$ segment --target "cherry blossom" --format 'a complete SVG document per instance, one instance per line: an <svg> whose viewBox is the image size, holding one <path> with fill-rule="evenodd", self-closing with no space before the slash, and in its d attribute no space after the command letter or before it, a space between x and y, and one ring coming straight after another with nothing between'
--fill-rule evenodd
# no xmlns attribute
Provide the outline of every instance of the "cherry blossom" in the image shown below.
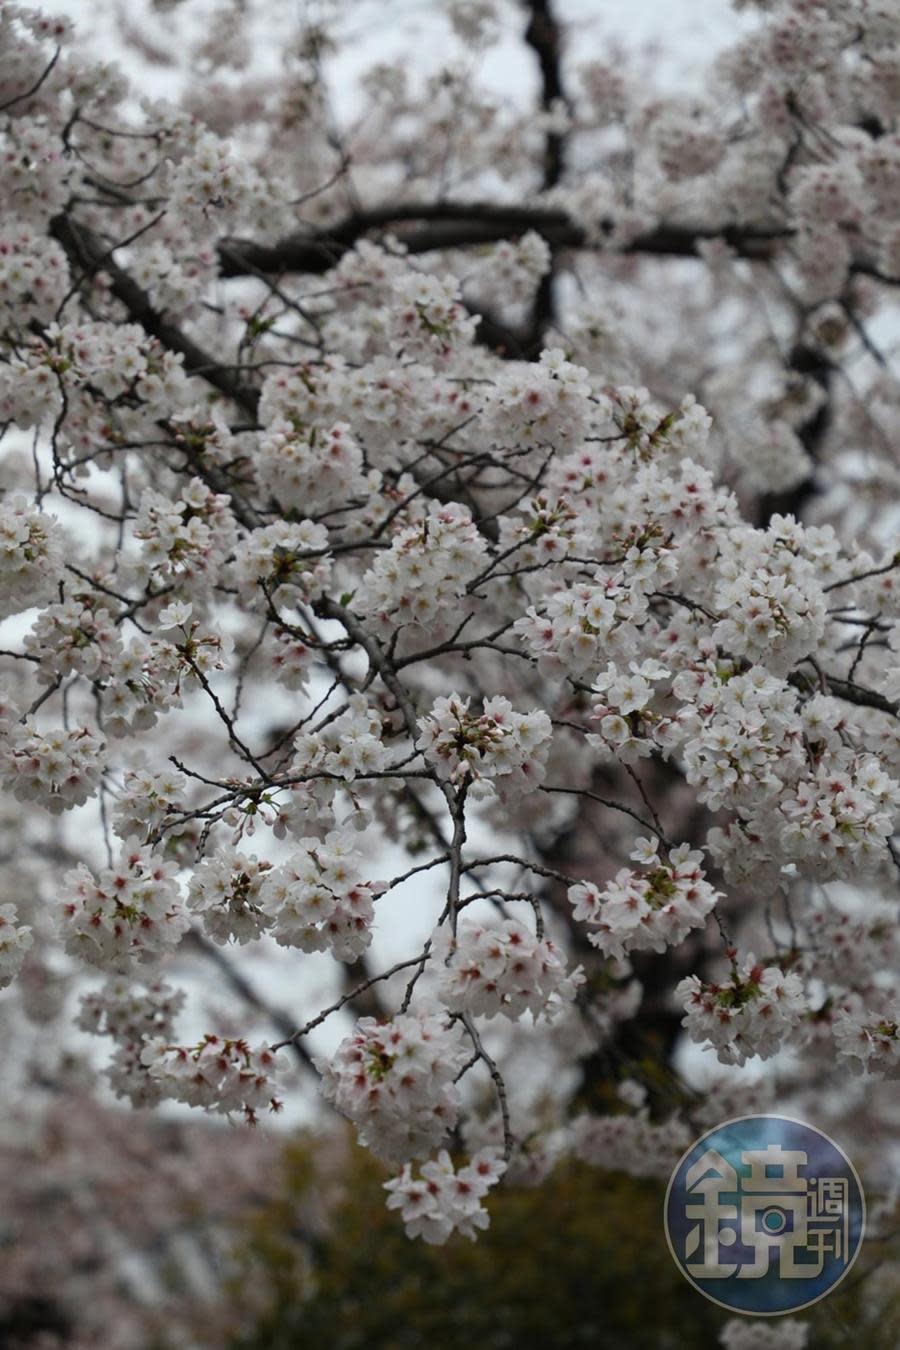
<svg viewBox="0 0 900 1350"><path fill-rule="evenodd" d="M387 1204L389 1209L399 1209L409 1238L421 1237L429 1245L442 1245L454 1231L474 1240L478 1231L488 1227L488 1214L480 1203L490 1188L497 1183L505 1170L505 1165L496 1150L485 1149L478 1152L467 1165L456 1170L446 1150L441 1150L436 1160L423 1164L418 1178L407 1163L400 1176L385 1183L385 1189L390 1192Z"/></svg>
<svg viewBox="0 0 900 1350"><path fill-rule="evenodd" d="M105 745L90 728L85 727L69 730L62 728L40 732L32 721L27 721L11 733L0 762L4 781L16 797L25 802L35 801L55 815L85 803L96 791L103 768L102 753Z"/></svg>
<svg viewBox="0 0 900 1350"><path fill-rule="evenodd" d="M873 1015L874 1010L864 1010L858 1007L839 1008L834 1017L833 1030L836 1047L839 1055L853 1066L854 1071L860 1073L864 1070L875 1076L894 1078L900 1077L900 1006L895 1001L881 1017Z"/></svg>
<svg viewBox="0 0 900 1350"><path fill-rule="evenodd" d="M123 977L111 977L101 989L82 995L77 1026L93 1034L110 1037L114 1045L113 1054L104 1072L114 1092L136 1106L157 1105L165 1096L162 1085L149 1074L141 1059L144 1048L149 1040L173 1035L175 1020L185 1001L185 994L160 981L140 987Z"/></svg>
<svg viewBox="0 0 900 1350"><path fill-rule="evenodd" d="M720 1333L719 1340L725 1350L805 1350L808 1343L808 1325L791 1318L779 1319L776 1323L734 1318L727 1322Z"/></svg>
<svg viewBox="0 0 900 1350"><path fill-rule="evenodd" d="M691 929L702 926L719 896L704 878L701 853L684 844L672 849L667 860L658 856L659 840L639 839L631 857L643 865L641 872L622 868L602 892L592 882L569 887L568 895L574 918L596 930L587 934L591 943L609 956L620 957L631 951L649 949L660 952L683 941Z"/></svg>
<svg viewBox="0 0 900 1350"><path fill-rule="evenodd" d="M0 611L2 617L18 613L32 605L53 599L61 575L64 543L59 522L48 514L30 507L25 497L17 495L0 504L0 573L3 589Z"/></svg>
<svg viewBox="0 0 900 1350"><path fill-rule="evenodd" d="M517 713L506 698L498 695L486 701L480 715L469 712L470 700L452 696L436 700L430 714L419 721L426 758L435 766L440 777L452 782L498 780L498 790L506 796L533 790L541 781L551 733L550 717L540 709L527 714Z"/></svg>
<svg viewBox="0 0 900 1350"><path fill-rule="evenodd" d="M260 1110L278 1113L282 1105L278 1092L277 1079L279 1064L277 1057L265 1043L252 1049L244 1040L230 1040L207 1034L196 1046L167 1045L161 1038L147 1041L139 1059L154 1084L165 1097L225 1114L240 1112L251 1123L255 1122Z"/></svg>
<svg viewBox="0 0 900 1350"><path fill-rule="evenodd" d="M202 860L191 878L186 899L187 909L201 916L204 929L213 940L223 943L230 940L242 944L259 937L272 924L261 903L261 894L271 864L248 858L232 849Z"/></svg>
<svg viewBox="0 0 900 1350"><path fill-rule="evenodd" d="M456 1124L461 1101L454 1080L467 1059L463 1030L439 1014L423 1015L401 1014L381 1026L374 1018L361 1018L353 1034L342 1041L332 1059L318 1061L323 1095L355 1124L360 1142L386 1161L397 1162L429 1154Z"/></svg>
<svg viewBox="0 0 900 1350"><path fill-rule="evenodd" d="M703 984L696 976L688 977L677 986L675 994L686 1010L685 1024L693 1040L712 1045L721 1063L743 1064L749 1057L769 1058L780 1050L791 1037L795 1039L810 1008L800 978L794 973L783 973L777 966L762 966L750 953L739 970L736 966L727 982Z"/></svg>
<svg viewBox="0 0 900 1350"><path fill-rule="evenodd" d="M62 934L68 949L90 964L113 970L125 970L137 963L151 962L176 945L189 924L176 880L177 866L134 838L126 842L117 866L103 868L97 877L83 863L64 876L60 901Z"/></svg>
<svg viewBox="0 0 900 1350"><path fill-rule="evenodd" d="M668 1178L690 1140L690 1133L676 1116L659 1123L650 1122L647 1109L640 1109L635 1113L603 1116L585 1115L577 1116L571 1123L571 1147L576 1157L594 1166L635 1176L658 1176Z"/></svg>
<svg viewBox="0 0 900 1350"><path fill-rule="evenodd" d="M33 939L31 927L17 924L18 915L15 905L5 904L0 907L0 987L9 984L19 972L28 950L32 947Z"/></svg>
<svg viewBox="0 0 900 1350"><path fill-rule="evenodd" d="M339 960L354 961L370 946L374 909L373 900L382 888L381 884L359 879L364 863L359 848L340 831L332 831L321 841L311 838L299 840L300 850L263 879L260 901L266 920L278 944L307 951L328 950Z"/></svg>
<svg viewBox="0 0 900 1350"><path fill-rule="evenodd" d="M485 544L466 508L455 503L430 511L422 520L398 532L393 539L391 549L377 556L371 568L364 574L360 587L353 597L354 608L381 618L387 631L409 624L440 634L447 625L448 615L455 616L455 606L466 594L467 585L477 577L487 553Z"/></svg>
<svg viewBox="0 0 900 1350"><path fill-rule="evenodd" d="M579 968L570 974L551 940L536 937L521 923L513 919L494 925L482 925L464 918L454 937L444 940L443 934L436 945L436 954L442 961L440 980L442 1002L452 1011L492 1017L499 1015L515 1020L528 1009L536 1019L542 1016L552 1020L574 996L584 974Z"/></svg>

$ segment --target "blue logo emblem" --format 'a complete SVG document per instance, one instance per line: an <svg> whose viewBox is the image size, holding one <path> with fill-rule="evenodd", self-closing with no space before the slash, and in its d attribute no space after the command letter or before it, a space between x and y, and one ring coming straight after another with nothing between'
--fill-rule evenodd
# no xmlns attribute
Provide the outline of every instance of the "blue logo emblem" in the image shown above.
<svg viewBox="0 0 900 1350"><path fill-rule="evenodd" d="M724 1308L754 1316L776 1315L806 1308L829 1294L848 1272L860 1251L865 1225L865 1199L860 1180L849 1158L829 1137L808 1124L776 1115L752 1115L724 1122L702 1136L683 1156L670 1178L665 1201L665 1234L675 1262L698 1292Z"/></svg>

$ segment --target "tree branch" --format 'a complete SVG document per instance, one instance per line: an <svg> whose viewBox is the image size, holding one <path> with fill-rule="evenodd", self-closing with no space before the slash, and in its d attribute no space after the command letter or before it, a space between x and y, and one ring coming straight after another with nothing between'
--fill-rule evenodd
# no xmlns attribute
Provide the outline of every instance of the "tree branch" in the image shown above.
<svg viewBox="0 0 900 1350"><path fill-rule="evenodd" d="M50 233L62 246L73 268L78 270L83 278L91 278L101 271L110 278L110 291L125 307L131 320L137 323L168 350L183 355L185 370L201 377L232 400L255 421L259 392L236 379L229 369L217 361L156 309L147 293L112 258L116 245L107 248L95 232L66 213L61 213L50 221Z"/></svg>
<svg viewBox="0 0 900 1350"><path fill-rule="evenodd" d="M550 115L559 103L567 104L561 73L561 33L551 0L526 0L530 15L524 38L537 57L541 78L541 106L545 115ZM549 271L540 279L532 308L531 330L539 344L555 317L555 294L556 250L552 248ZM561 132L548 129L545 136L542 187L545 192L554 188L562 178L564 166L565 138Z"/></svg>
<svg viewBox="0 0 900 1350"><path fill-rule="evenodd" d="M284 273L321 274L331 269L347 251L372 230L389 229L412 255L437 249L460 248L496 242L531 230L541 235L552 248L603 247L589 243L586 231L559 208L525 207L478 201L469 203L441 201L433 203L394 204L357 213L328 229L290 236L273 245L258 244L250 240L226 239L218 246L221 277ZM776 245L794 234L787 228L725 226L716 230L692 229L684 226L662 225L636 238L614 252L655 256L698 257L701 243L720 238L744 258L766 261L772 257ZM612 222L597 221L603 233L611 232ZM413 222L413 228L395 228L405 222Z"/></svg>

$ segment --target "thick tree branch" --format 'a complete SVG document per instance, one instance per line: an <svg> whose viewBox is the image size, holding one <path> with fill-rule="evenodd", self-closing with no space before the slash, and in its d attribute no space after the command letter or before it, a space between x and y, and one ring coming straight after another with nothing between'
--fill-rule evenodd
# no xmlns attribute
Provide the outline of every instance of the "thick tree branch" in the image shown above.
<svg viewBox="0 0 900 1350"><path fill-rule="evenodd" d="M110 290L125 307L130 319L159 341L168 351L182 355L185 369L190 373L201 377L232 400L255 421L260 395L257 389L236 379L232 368L217 361L155 307L147 294L112 257L115 247L107 247L94 231L65 213L51 220L51 233L62 245L73 267L88 279L101 271L110 278ZM442 502L461 501L468 505L477 523L480 517L477 503L464 483L455 474L444 481L429 481L429 495ZM234 502L233 488L214 469L196 460L194 469L215 491L231 493ZM510 355L519 349L514 335L488 319L488 331L499 341L510 344ZM239 512L239 517L249 529L262 522L251 511ZM496 538L497 530L494 520L485 520L483 528L488 538Z"/></svg>
<svg viewBox="0 0 900 1350"><path fill-rule="evenodd" d="M524 38L535 53L539 65L541 80L541 107L547 113L559 102L566 102L561 71L561 33L551 0L525 0L530 15ZM552 131L547 134L544 159L543 184L545 189L555 186L562 176L564 139L561 133Z"/></svg>
<svg viewBox="0 0 900 1350"><path fill-rule="evenodd" d="M192 374L198 375L231 399L254 420L259 399L258 391L240 382L229 368L217 361L156 309L146 292L112 258L115 246L107 247L94 231L63 212L50 221L50 232L62 246L76 274L89 279L101 271L109 277L111 293L126 307L130 319L159 341L168 351L183 355L185 369Z"/></svg>
<svg viewBox="0 0 900 1350"><path fill-rule="evenodd" d="M849 680L823 673L822 677L829 693L833 696L846 702L886 713L894 717L900 716L900 705L877 692L858 685ZM789 677L789 682L799 688L805 688L804 677L796 672Z"/></svg>
<svg viewBox="0 0 900 1350"><path fill-rule="evenodd" d="M388 229L413 255L437 249L460 248L496 242L527 231L539 233L552 248L603 247L590 242L586 231L559 208L526 207L479 201L468 203L443 201L432 203L398 203L357 213L329 229L290 236L273 245L258 244L250 240L226 239L219 246L220 272L221 277L285 273L322 274L334 266L346 252L371 231ZM793 232L785 228L724 226L720 229L694 229L684 226L662 225L636 238L615 253L694 258L705 241L722 238L740 257L762 261L770 259L778 242L790 238ZM612 222L597 221L602 234L611 233Z"/></svg>
<svg viewBox="0 0 900 1350"><path fill-rule="evenodd" d="M530 16L524 39L536 54L541 76L541 106L545 115L550 116L561 103L566 104L561 68L561 32L551 0L526 0ZM551 247L551 261L549 271L540 279L532 309L531 330L539 342L555 319L555 295L556 249ZM564 166L565 138L562 132L548 128L545 136L542 187L546 192L555 187L562 178Z"/></svg>

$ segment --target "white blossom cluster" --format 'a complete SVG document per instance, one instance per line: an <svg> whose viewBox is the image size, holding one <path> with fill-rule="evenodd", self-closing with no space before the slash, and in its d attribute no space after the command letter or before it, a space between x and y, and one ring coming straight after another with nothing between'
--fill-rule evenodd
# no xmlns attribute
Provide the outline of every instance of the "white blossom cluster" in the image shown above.
<svg viewBox="0 0 900 1350"><path fill-rule="evenodd" d="M878 864L884 856L887 842L893 834L900 805L900 784L887 773L876 755L846 757L836 765L826 763L818 767L814 777L801 780L792 791L785 793L779 809L786 822L780 831L784 854L795 859L806 874L828 879L853 876Z"/></svg>
<svg viewBox="0 0 900 1350"><path fill-rule="evenodd" d="M877 755L855 753L842 731L846 720L833 699L819 693L799 707L795 689L757 665L742 675L698 669L679 673L672 684L675 697L691 702L657 732L670 749L679 745L687 779L711 808L737 810L738 819L711 831L708 840L712 854L731 880L743 879L762 866L759 876L776 877L780 866L800 860L804 870L822 880L846 877L881 866L900 806L900 787Z"/></svg>
<svg viewBox="0 0 900 1350"><path fill-rule="evenodd" d="M109 978L99 989L82 994L77 1024L84 1030L110 1036L117 1040L139 1040L143 1038L167 1036L174 1027L175 1019L183 1006L185 999L184 991L176 990L161 980L141 986L121 976Z"/></svg>
<svg viewBox="0 0 900 1350"><path fill-rule="evenodd" d="M742 1065L751 1057L766 1059L777 1053L789 1041L795 1043L811 1008L799 975L759 963L748 953L741 968L735 966L729 979L720 983L704 983L696 975L685 978L676 987L675 996L687 1012L683 1023L693 1041L714 1047L721 1063Z"/></svg>
<svg viewBox="0 0 900 1350"><path fill-rule="evenodd" d="M194 678L192 669L172 643L157 639L148 642L141 634L132 638L113 660L108 680L104 686L104 728L110 737L125 738L153 728L161 715L182 705L182 684L190 685Z"/></svg>
<svg viewBox="0 0 900 1350"><path fill-rule="evenodd" d="M117 836L123 840L134 837L146 842L180 805L186 788L186 778L173 767L170 771L157 774L144 767L136 767L125 771L122 790L112 811L112 827Z"/></svg>
<svg viewBox="0 0 900 1350"><path fill-rule="evenodd" d="M341 1042L331 1060L319 1059L315 1064L322 1077L321 1095L356 1126L359 1142L385 1161L399 1163L429 1154L456 1124L460 1107L460 1095L454 1080L468 1058L462 1027L448 1021L445 1015L401 1013L383 1024L370 1017L359 1019L353 1033Z"/></svg>
<svg viewBox="0 0 900 1350"><path fill-rule="evenodd" d="M19 129L20 145L34 156L35 182L29 183L28 163L4 163L4 177L12 195L18 192L43 198L45 206L51 205L44 193L50 193L66 175L59 173L59 167L56 162L60 158L57 145L54 140L52 129L34 124L27 120ZM40 20L49 36L51 21L42 16ZM64 31L67 37L71 35L71 27L65 24Z"/></svg>
<svg viewBox="0 0 900 1350"><path fill-rule="evenodd" d="M354 801L358 802L365 791L367 775L373 775L373 782L378 784L378 776L388 767L388 752L382 738L382 718L363 693L354 693L349 698L345 709L318 732L299 732L293 743L294 754L290 767L291 774L305 781L285 799L279 802L274 828L275 837L302 836L309 827L325 832L335 825L335 797L339 787L352 788Z"/></svg>
<svg viewBox="0 0 900 1350"><path fill-rule="evenodd" d="M500 543L502 556L514 556L521 575L519 579L526 593L542 600L550 593L555 574L548 569L572 555L580 556L591 547L591 536L584 528L576 510L567 499L542 490L521 504L519 510L504 517L500 523ZM608 587L609 582L604 578L597 583Z"/></svg>
<svg viewBox="0 0 900 1350"><path fill-rule="evenodd" d="M130 269L134 278L147 293L155 307L182 315L192 313L196 308L197 297L207 279L209 253L208 249L201 249L200 254L207 266L193 265L177 256L172 246L160 240L138 246ZM170 244L175 245L175 239L170 237Z"/></svg>
<svg viewBox="0 0 900 1350"><path fill-rule="evenodd" d="M501 1015L514 1021L528 1011L536 1021L542 1017L552 1021L573 999L584 977L580 967L569 974L561 953L550 939L537 936L516 919L484 924L464 919L459 924L455 937L441 929L434 943L435 955L440 967L439 986L442 1003L451 1011L492 1018Z"/></svg>
<svg viewBox="0 0 900 1350"><path fill-rule="evenodd" d="M575 585L548 595L539 608L533 604L513 626L528 651L537 658L540 669L545 673L598 678L595 673L605 659L608 671L615 669L609 657L621 660L632 656L637 649L639 624L646 619L649 592L667 585L674 575L674 562L667 549L628 549L622 569L609 575L601 585ZM646 678L658 678L649 671L659 663L630 663L643 671ZM552 537L543 533L537 550L545 552ZM611 725L608 731L611 740L621 752L621 737L617 741Z"/></svg>
<svg viewBox="0 0 900 1350"><path fill-rule="evenodd" d="M786 492L795 487L809 476L812 466L812 461L797 433L789 423L782 419L767 421L761 419L752 425L741 429L740 438L733 450L734 457L740 466L742 477L747 484L758 491Z"/></svg>
<svg viewBox="0 0 900 1350"><path fill-rule="evenodd" d="M659 662L649 659L641 662L631 661L627 672L610 662L605 671L595 676L591 685L600 694L594 702L592 720L598 724L598 733L588 737L588 743L597 749L610 752L623 763L634 763L651 755L666 724L652 708L657 684L670 678L670 671Z"/></svg>
<svg viewBox="0 0 900 1350"><path fill-rule="evenodd" d="M305 691L308 685L311 671L314 661L314 653L308 642L288 628L278 625L272 633L271 641L266 647L274 677L286 688L293 691Z"/></svg>
<svg viewBox="0 0 900 1350"><path fill-rule="evenodd" d="M804 872L823 881L865 874L882 866L899 804L895 780L887 778L879 764L874 778L870 778L865 764L851 761L849 773L843 769L848 757L842 756L839 767L833 767L830 774L820 767L814 781L802 780L792 791L784 793L775 818L759 808L744 822L711 831L708 840L710 852L731 880L741 880L753 875L754 859L758 877L776 885L781 865L790 865L791 849L799 847L803 860ZM876 789L874 797L864 788L867 782Z"/></svg>
<svg viewBox="0 0 900 1350"><path fill-rule="evenodd" d="M387 1208L400 1210L406 1233L411 1238L420 1237L430 1245L442 1245L456 1231L472 1240L489 1225L489 1217L481 1202L491 1187L499 1181L506 1168L498 1151L488 1148L480 1151L464 1166L456 1170L446 1150L440 1150L437 1158L422 1165L419 1176L414 1176L410 1164L406 1164L401 1174L383 1184L389 1192Z"/></svg>
<svg viewBox="0 0 900 1350"><path fill-rule="evenodd" d="M10 730L7 744L0 749L0 773L7 788L22 802L35 802L55 816L88 801L96 792L103 770L104 744L87 726L70 730L59 728L42 732L30 719Z"/></svg>
<svg viewBox="0 0 900 1350"><path fill-rule="evenodd" d="M180 595L187 596L216 578L235 543L235 527L227 496L213 492L198 478L193 478L181 490L177 498L172 499L151 488L146 488L142 494L134 527L134 538L141 543L140 557L134 561L131 569L134 580L162 585L177 583Z"/></svg>
<svg viewBox="0 0 900 1350"><path fill-rule="evenodd" d="M96 603L96 596L86 595L47 606L38 616L31 631L25 636L24 649L39 662L39 678L48 685L59 677L77 673L95 679L109 677L115 660L122 650L122 643L111 612L105 604Z"/></svg>
<svg viewBox="0 0 900 1350"><path fill-rule="evenodd" d="M900 1078L900 1001L896 1000L879 1016L872 1007L863 1006L857 998L834 1013L832 1028L838 1054L858 1073L866 1072L873 1076L891 1079Z"/></svg>
<svg viewBox="0 0 900 1350"><path fill-rule="evenodd" d="M184 695L199 686L206 686L209 675L227 668L233 649L233 640L227 632L209 632L199 621L191 620L192 605L174 601L159 614L159 630L170 636L147 641L141 636L133 639L114 661L103 693L107 711L106 728L112 736L123 737L154 727L160 714L182 706Z"/></svg>
<svg viewBox="0 0 900 1350"><path fill-rule="evenodd" d="M666 859L659 856L659 840L638 839L630 857L641 864L641 871L623 868L602 890L592 883L580 883L568 889L568 897L575 920L590 925L589 941L607 956L620 958L632 951L649 949L658 952L681 943L691 930L702 926L720 896L705 879L702 867L702 853L685 844L673 848Z"/></svg>
<svg viewBox="0 0 900 1350"><path fill-rule="evenodd" d="M893 660L889 663L881 673L878 683L879 690L889 699L896 701L900 695L900 661ZM900 649L900 625L894 624L887 635L887 643L890 651L895 655Z"/></svg>
<svg viewBox="0 0 900 1350"><path fill-rule="evenodd" d="M243 944L259 937L271 924L272 920L262 906L260 894L271 865L243 855L231 847L201 859L189 882L186 900L187 909L200 916L204 931L213 941L222 944L232 941Z"/></svg>
<svg viewBox="0 0 900 1350"><path fill-rule="evenodd" d="M542 352L539 363L526 366L518 364L507 373L501 373L495 381L482 415L480 426L500 448L517 446L534 447L577 442L591 424L590 385L587 370L568 361L560 348Z"/></svg>
<svg viewBox="0 0 900 1350"><path fill-rule="evenodd" d="M357 288L365 288L371 306L377 309L382 319L381 310L391 297L393 284L404 274L405 264L402 258L403 247L387 239L383 245L368 239L361 239L342 257L332 272L339 289L339 303L351 310L353 293Z"/></svg>
<svg viewBox="0 0 900 1350"><path fill-rule="evenodd" d="M283 1105L279 1096L278 1077L281 1067L277 1055L264 1043L252 1049L245 1040L233 1040L208 1034L195 1046L170 1045L160 1038L146 1042L140 1058L151 1080L165 1098L224 1114L241 1113L249 1123L255 1123L260 1111L278 1112Z"/></svg>
<svg viewBox="0 0 900 1350"><path fill-rule="evenodd" d="M652 396L646 387L624 384L604 392L599 403L605 414L624 437L626 452L643 462L654 461L671 463L672 467L689 457L684 466L691 478L707 456L712 417L693 395L686 395L676 409L667 410ZM692 495L698 495L698 486L695 482L689 489Z"/></svg>
<svg viewBox="0 0 900 1350"><path fill-rule="evenodd" d="M31 506L24 496L16 495L0 502L0 619L18 613L32 605L45 603L55 597L63 569L64 541L61 527L55 518Z"/></svg>
<svg viewBox="0 0 900 1350"><path fill-rule="evenodd" d="M509 1117L506 1130L502 1113L498 1110L483 1118L470 1112L462 1121L460 1130L465 1149L470 1155L488 1148L503 1153L507 1141L507 1133L511 1133L511 1145L504 1178L512 1186L533 1188L542 1184L554 1169L565 1147L564 1132L557 1128L556 1120L536 1126L534 1105L525 1098L522 1102L507 1102ZM567 1024L571 1030L576 1018L554 1021L553 1030L564 1037Z"/></svg>
<svg viewBox="0 0 900 1350"><path fill-rule="evenodd" d="M77 1025L86 1032L111 1038L114 1048L105 1074L116 1095L126 1099L136 1106L156 1105L165 1095L159 1083L151 1078L141 1060L142 1051L149 1040L171 1038L177 1016L185 1002L185 994L161 980L140 986L123 977L111 977L100 989L82 995Z"/></svg>
<svg viewBox="0 0 900 1350"><path fill-rule="evenodd" d="M492 248L468 275L467 281L483 302L493 299L506 303L518 301L523 302L530 298L540 280L550 269L551 256L549 247L542 236L533 231L528 231L515 241L503 241Z"/></svg>
<svg viewBox="0 0 900 1350"><path fill-rule="evenodd" d="M53 413L58 415L59 384L57 375L41 344L32 340L28 345L27 353L21 352L0 365L0 416L5 421L11 421L23 429L39 427Z"/></svg>
<svg viewBox="0 0 900 1350"><path fill-rule="evenodd" d="M622 1113L602 1116L585 1114L577 1116L571 1123L571 1145L574 1156L592 1166L637 1177L667 1177L690 1142L690 1134L686 1126L674 1116L663 1122L651 1122L647 1109L643 1108L634 1113Z"/></svg>
<svg viewBox="0 0 900 1350"><path fill-rule="evenodd" d="M812 974L829 981L836 981L847 987L865 986L880 969L891 971L900 969L900 934L892 908L888 903L874 904L865 916L860 917L836 910L816 910L805 918L804 926L809 938L808 949L805 953L805 968Z"/></svg>
<svg viewBox="0 0 900 1350"><path fill-rule="evenodd" d="M276 228L279 216L280 194L276 184L266 180L235 148L209 131L204 131L172 171L169 189L172 210L189 225L202 231L208 222L214 229L229 228L246 223L251 227Z"/></svg>
<svg viewBox="0 0 900 1350"><path fill-rule="evenodd" d="M470 712L470 700L453 694L435 701L429 714L419 720L420 740L426 759L435 767L441 778L455 784L485 780L494 781L505 798L534 790L542 781L552 730L549 715L541 709L525 714L516 712L507 698L498 695L485 701L481 714Z"/></svg>
<svg viewBox="0 0 900 1350"><path fill-rule="evenodd" d="M346 423L336 422L326 430L313 427L296 430L287 422L278 420L269 427L259 446L256 469L261 487L285 508L300 511L307 515L344 505L366 491L367 485L361 450Z"/></svg>
<svg viewBox="0 0 900 1350"><path fill-rule="evenodd" d="M669 98L663 102L650 128L649 139L663 173L671 179L686 179L700 176L716 168L725 154L725 146L713 108L699 106L690 99Z"/></svg>
<svg viewBox="0 0 900 1350"><path fill-rule="evenodd" d="M731 1318L720 1331L719 1341L724 1350L806 1350L808 1343L808 1325L791 1318L782 1318L776 1321L756 1321L745 1318Z"/></svg>
<svg viewBox="0 0 900 1350"><path fill-rule="evenodd" d="M458 283L455 278L405 272L394 281L388 311L389 335L400 355L421 360L444 360L457 348L471 343L478 321L477 317L470 315L462 303Z"/></svg>
<svg viewBox="0 0 900 1350"><path fill-rule="evenodd" d="M178 866L136 839L128 839L115 866L103 868L96 877L84 863L64 875L59 903L61 934L69 951L89 963L109 970L126 972L137 964L151 962L175 947L190 923L176 879Z"/></svg>
<svg viewBox="0 0 900 1350"><path fill-rule="evenodd" d="M792 207L800 221L805 225L812 228L842 223L859 223L862 213L862 185L852 166L845 162L837 165L807 165L797 169L792 175L790 199Z"/></svg>
<svg viewBox="0 0 900 1350"><path fill-rule="evenodd" d="M450 0L448 7L449 16L454 30L463 41L477 45L488 45L495 40L498 32L498 17L496 0Z"/></svg>
<svg viewBox="0 0 900 1350"><path fill-rule="evenodd" d="M784 682L757 666L742 674L721 679L713 672L701 670L680 673L673 682L673 693L688 705L672 725L670 740L683 739L682 758L687 779L712 811L726 807L749 810L770 802L785 781L799 775L807 765L802 742L803 725L796 712L796 696Z"/></svg>
<svg viewBox="0 0 900 1350"><path fill-rule="evenodd" d="M358 844L349 843L345 831L330 831L322 841L308 837L299 841L300 848L286 862L268 871L261 880L259 904L272 935L280 945L308 951L330 951L337 960L352 962L359 958L371 943L371 928L374 917L374 898L381 889L381 884L359 880L365 862Z"/></svg>
<svg viewBox="0 0 900 1350"><path fill-rule="evenodd" d="M46 324L55 317L60 290L69 283L69 270L65 256L58 243L26 219L18 219L6 218L0 236L0 316L5 327L9 323L26 327L30 319Z"/></svg>
<svg viewBox="0 0 900 1350"><path fill-rule="evenodd" d="M139 396L150 414L165 415L174 400L178 405L191 395L180 355L167 351L137 324L124 324L113 332L105 323L82 321L77 323L51 324L41 333L41 345L34 352L41 355L41 368L65 377L66 398L70 403L72 423L67 458L76 450L89 449L92 438L106 440L109 428L102 413L105 400ZM62 397L58 382L55 395L57 409L61 411ZM75 476L83 476L84 469L73 462Z"/></svg>
<svg viewBox="0 0 900 1350"><path fill-rule="evenodd" d="M480 573L487 549L468 508L456 503L432 508L418 521L394 534L390 549L379 553L353 596L353 609L374 618L386 632L411 624L438 634L459 622L459 601L465 596L467 587Z"/></svg>
<svg viewBox="0 0 900 1350"><path fill-rule="evenodd" d="M0 904L0 988L7 987L18 974L25 958L33 943L33 934L30 926L19 924L17 907L12 904Z"/></svg>
<svg viewBox="0 0 900 1350"><path fill-rule="evenodd" d="M725 615L714 628L713 636L722 649L753 664L763 661L770 672L781 675L818 648L826 622L825 597L811 561L799 554L788 530L781 531L778 520L765 532L731 535L728 556L721 565L722 581L715 594L715 608Z"/></svg>
<svg viewBox="0 0 900 1350"><path fill-rule="evenodd" d="M328 535L326 528L310 521L295 523L280 521L249 531L237 544L233 566L235 580L241 594L248 602L265 611L271 606L283 605L293 607L318 597L326 586L330 575L330 559L327 555Z"/></svg>

